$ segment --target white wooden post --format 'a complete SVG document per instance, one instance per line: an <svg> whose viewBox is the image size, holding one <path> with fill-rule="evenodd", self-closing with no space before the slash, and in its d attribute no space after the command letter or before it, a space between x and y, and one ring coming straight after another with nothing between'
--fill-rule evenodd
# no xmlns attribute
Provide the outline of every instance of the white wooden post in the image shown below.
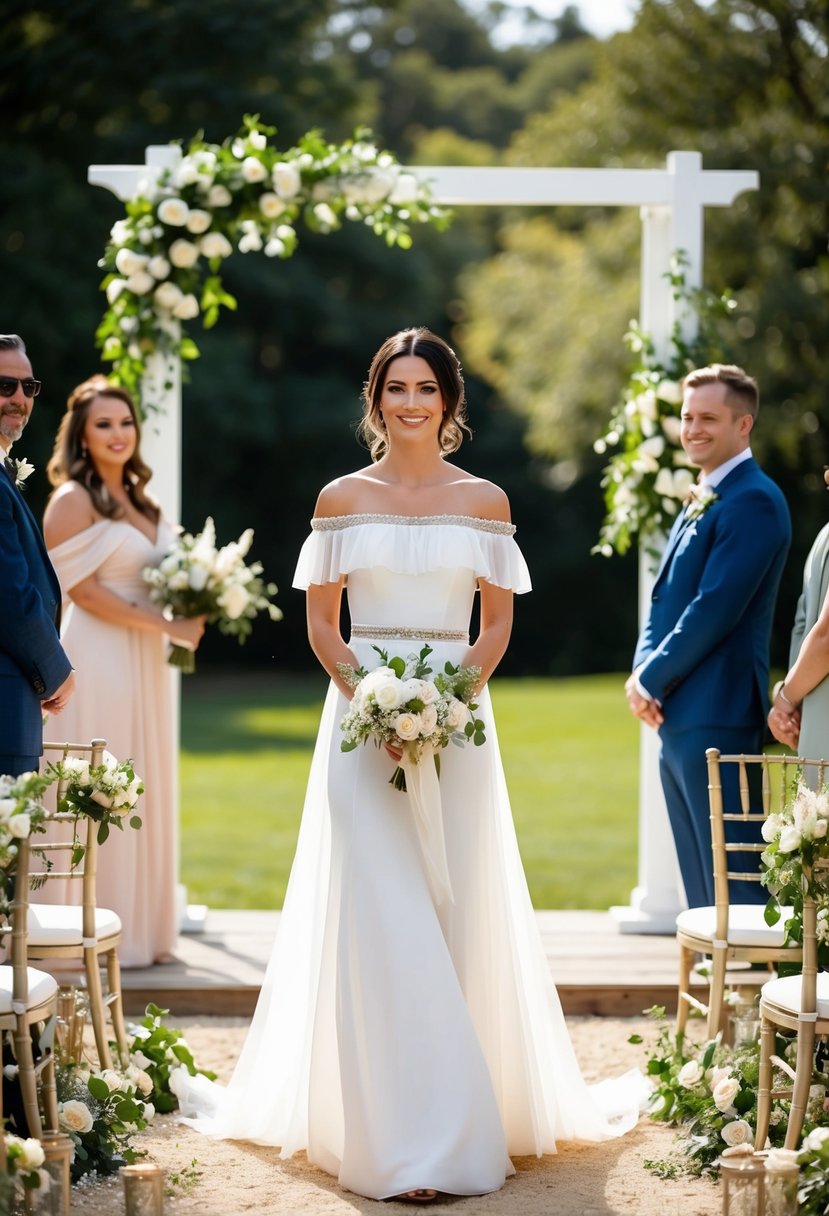
<svg viewBox="0 0 829 1216"><path fill-rule="evenodd" d="M756 171L704 171L699 152L670 152L665 169L487 168L447 166L416 166L406 171L431 184L434 200L448 206L547 206L564 205L639 206L643 222L641 312L642 325L653 337L657 353L664 353L675 315L675 305L666 276L673 253L682 248L689 260L685 279L691 287L702 282L703 227L705 206L730 206L741 192L758 188L759 180ZM640 755L641 784L639 818L639 880L628 907L613 910L622 931L671 932L679 901L674 850L659 782L655 733L643 734ZM180 499L180 375L174 375L171 387L158 397L163 409L145 429L145 453L156 474L151 485L171 519L178 519ZM110 188L121 200L134 196L141 182L181 157L178 147L148 147L145 166L90 166L89 183ZM640 567L640 606L649 602L649 572ZM679 318L686 336L692 332L693 314Z"/></svg>

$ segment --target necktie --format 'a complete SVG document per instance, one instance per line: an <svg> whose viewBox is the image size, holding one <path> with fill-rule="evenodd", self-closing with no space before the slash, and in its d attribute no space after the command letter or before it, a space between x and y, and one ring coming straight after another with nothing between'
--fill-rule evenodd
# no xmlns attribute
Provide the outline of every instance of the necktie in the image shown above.
<svg viewBox="0 0 829 1216"><path fill-rule="evenodd" d="M16 464L9 456L5 456L3 463L8 474L14 482L16 479Z"/></svg>

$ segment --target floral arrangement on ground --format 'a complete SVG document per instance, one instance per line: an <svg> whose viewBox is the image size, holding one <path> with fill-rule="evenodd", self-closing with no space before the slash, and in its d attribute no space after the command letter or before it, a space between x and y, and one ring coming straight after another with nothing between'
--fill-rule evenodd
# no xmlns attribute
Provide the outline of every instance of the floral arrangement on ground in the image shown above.
<svg viewBox="0 0 829 1216"><path fill-rule="evenodd" d="M658 358L651 337L633 320L623 339L636 360L618 405L613 410L607 432L593 443L596 454L609 456L602 477L606 514L593 553L608 557L616 553L624 555L636 539L655 553L659 541L669 530L696 478L680 442L680 409L682 401L681 379L693 368L711 363L720 352L715 330L717 320L727 317L737 305L730 294L689 288L686 281L687 259L680 251L674 255L669 276L674 298L696 314L698 329L695 339L687 341L678 322L674 325L666 358Z"/></svg>
<svg viewBox="0 0 829 1216"><path fill-rule="evenodd" d="M674 1150L666 1159L645 1161L646 1167L661 1177L670 1178L685 1174L718 1176L720 1158L745 1150L753 1144L756 1116L759 1073L759 1043L751 1042L732 1047L723 1043L719 1037L694 1044L668 1027L663 1006L647 1010L657 1026L656 1042L647 1052L646 1072L654 1083L646 1111L651 1119L679 1128ZM826 1074L817 1072L812 1086L804 1126L804 1148L829 1140ZM772 1149L782 1149L791 1103L780 1098L773 1100L769 1131L769 1144ZM796 1040L778 1036L776 1053L791 1063L796 1053ZM825 1173L823 1185L829 1201L829 1173ZM825 1154L817 1154L829 1166L829 1146ZM630 1042L643 1043L642 1036L632 1036Z"/></svg>
<svg viewBox="0 0 829 1216"><path fill-rule="evenodd" d="M272 141L276 129L247 114L240 132L219 145L194 137L177 165L141 181L137 195L126 202L126 215L114 224L100 266L107 272L101 285L109 303L95 335L104 359L113 365L112 378L139 399L149 356L156 352L190 361L200 354L195 342L182 332L182 324L201 316L205 329L215 325L221 308L236 309L236 300L222 285L221 264L233 253L264 252L267 257L288 259L297 247L300 220L310 231L325 234L340 228L344 220L363 223L390 246L410 248L412 224L446 225L449 213L433 204L427 184L401 167L392 153L377 148L370 130L362 128L342 144L329 143L317 129L305 134L294 147L279 151ZM146 388L142 404L145 411L158 406Z"/></svg>

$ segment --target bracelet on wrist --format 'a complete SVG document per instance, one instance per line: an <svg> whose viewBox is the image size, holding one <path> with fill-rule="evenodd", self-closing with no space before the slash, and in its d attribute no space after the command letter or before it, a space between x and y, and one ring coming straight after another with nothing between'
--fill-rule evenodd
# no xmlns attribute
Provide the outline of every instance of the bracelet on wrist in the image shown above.
<svg viewBox="0 0 829 1216"><path fill-rule="evenodd" d="M781 699L793 712L799 707L786 696L784 689L786 685L782 684L778 690L777 697Z"/></svg>

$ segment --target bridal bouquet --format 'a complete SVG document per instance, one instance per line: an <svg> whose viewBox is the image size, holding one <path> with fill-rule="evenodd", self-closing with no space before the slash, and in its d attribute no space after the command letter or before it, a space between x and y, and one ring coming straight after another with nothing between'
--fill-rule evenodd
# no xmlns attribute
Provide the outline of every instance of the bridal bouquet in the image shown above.
<svg viewBox="0 0 829 1216"><path fill-rule="evenodd" d="M151 600L162 608L166 618L206 616L208 623L217 624L222 633L237 636L241 645L252 629L251 621L261 610L266 610L272 621L280 620L283 614L269 599L278 592L275 584L263 582L261 563L244 564L253 539L253 529L247 529L237 540L217 549L214 521L208 517L201 532L195 535L185 533L177 538L157 567L146 567L142 575L149 586ZM194 653L183 646L173 644L167 661L188 673L195 671Z"/></svg>
<svg viewBox="0 0 829 1216"><path fill-rule="evenodd" d="M369 672L338 663L338 672L355 691L350 707L341 722L341 750L347 753L371 738L377 746L389 744L403 751L411 762L418 763L426 750L432 752L439 772L439 751L451 743L462 747L469 739L477 746L485 742L484 723L473 715L477 706L472 699L481 674L480 667L459 667L447 662L442 672L434 673L427 660L433 649L426 644L417 656L389 658L387 652L375 646L382 665ZM389 782L398 790L406 790L405 770L398 764Z"/></svg>

